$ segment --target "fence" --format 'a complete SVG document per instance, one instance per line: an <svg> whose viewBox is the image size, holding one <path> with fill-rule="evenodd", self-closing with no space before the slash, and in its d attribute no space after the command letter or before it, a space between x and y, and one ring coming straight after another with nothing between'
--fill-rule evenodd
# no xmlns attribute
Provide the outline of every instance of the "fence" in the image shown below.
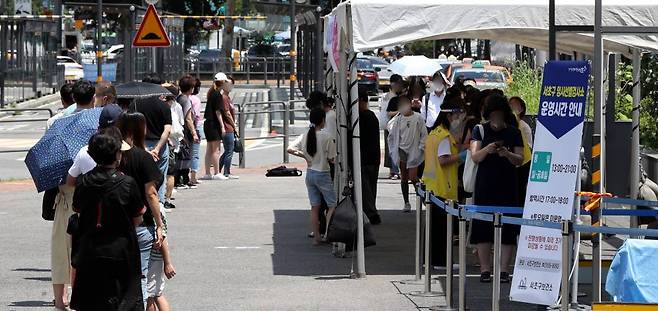
<svg viewBox="0 0 658 311"><path fill-rule="evenodd" d="M186 72L194 75L198 78L210 79L218 72L225 72L237 79L245 80L248 85L254 80L262 81L266 86L275 81L278 87L288 79L290 74L290 58L286 57L259 57L245 56L237 59L229 57L224 57L204 59L186 59L184 68Z"/></svg>
<svg viewBox="0 0 658 311"><path fill-rule="evenodd" d="M571 264L570 255L570 244L575 234L583 233L590 233L635 236L645 236L658 237L658 229L619 228L592 226L575 224L570 220L564 220L560 223L556 222L524 219L505 215L522 214L522 208L514 207L460 205L453 201L441 201L422 185L417 189L416 208L416 239L415 262L415 278L410 281L419 282L423 278L424 291L415 293L422 296L430 296L434 295L431 288L431 227L432 203L447 214L446 227L446 242L448 247L446 253L446 284L445 288L446 306L436 306L436 309L454 309L452 297L453 287L452 255L453 217L457 217L459 221L459 247L458 260L459 264L458 281L458 311L467 310L466 303L466 221L475 219L494 223L494 242L492 306L493 311L499 311L500 295L500 281L502 224L508 224L539 227L560 230L562 235L562 277L560 310L569 311L569 281ZM602 198L602 214L610 216L658 216L658 210L640 210L608 209L603 207L609 204L658 207L658 202L654 201L637 200L620 198ZM424 258L425 266L424 275L421 276L421 260L422 210L425 205L425 228ZM578 260L577 252L573 257Z"/></svg>
<svg viewBox="0 0 658 311"><path fill-rule="evenodd" d="M64 68L57 66L56 54L58 43L55 34L59 25L56 20L47 19L3 17L0 21L0 109L7 105L54 93L64 81Z"/></svg>

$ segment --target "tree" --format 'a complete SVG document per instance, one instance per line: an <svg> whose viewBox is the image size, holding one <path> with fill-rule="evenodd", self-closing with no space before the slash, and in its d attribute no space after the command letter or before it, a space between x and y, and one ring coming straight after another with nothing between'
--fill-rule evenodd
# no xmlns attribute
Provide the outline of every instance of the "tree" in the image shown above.
<svg viewBox="0 0 658 311"><path fill-rule="evenodd" d="M232 57L233 40L234 28L234 20L230 18L226 18L224 21L222 41L222 49L225 57L229 58ZM224 4L227 16L235 16L235 5L234 0L226 0L225 4Z"/></svg>

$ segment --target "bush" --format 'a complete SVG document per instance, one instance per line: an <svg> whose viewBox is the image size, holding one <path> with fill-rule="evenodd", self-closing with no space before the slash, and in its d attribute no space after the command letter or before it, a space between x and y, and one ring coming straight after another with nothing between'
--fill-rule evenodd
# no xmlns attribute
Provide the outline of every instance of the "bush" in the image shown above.
<svg viewBox="0 0 658 311"><path fill-rule="evenodd" d="M537 69L531 68L527 62L517 62L511 69L512 82L508 87L506 91L507 96L510 97L517 96L521 98L526 102L527 108L526 107L527 114L534 115L538 112L540 94L541 90L541 72Z"/></svg>

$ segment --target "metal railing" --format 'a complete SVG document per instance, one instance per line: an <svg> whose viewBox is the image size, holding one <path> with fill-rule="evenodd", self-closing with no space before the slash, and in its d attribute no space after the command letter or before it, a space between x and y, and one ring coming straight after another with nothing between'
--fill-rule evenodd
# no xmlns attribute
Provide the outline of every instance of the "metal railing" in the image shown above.
<svg viewBox="0 0 658 311"><path fill-rule="evenodd" d="M45 122L55 114L51 109L45 108L31 108L29 109L0 109L0 115L7 113L11 113L15 116L22 112L48 112L48 118L36 118L20 119L16 119L0 118L0 123L18 123L41 122ZM0 153L11 153L26 152L30 149L12 149L8 150L0 150Z"/></svg>
<svg viewBox="0 0 658 311"><path fill-rule="evenodd" d="M218 72L224 72L232 76L246 81L247 84L251 84L253 80L263 81L263 84L268 85L276 80L276 85L279 86L289 78L290 72L290 58L286 57L256 57L247 56L236 59L229 57L224 57L209 59L186 59L184 68L188 72L195 75L198 78L210 78Z"/></svg>

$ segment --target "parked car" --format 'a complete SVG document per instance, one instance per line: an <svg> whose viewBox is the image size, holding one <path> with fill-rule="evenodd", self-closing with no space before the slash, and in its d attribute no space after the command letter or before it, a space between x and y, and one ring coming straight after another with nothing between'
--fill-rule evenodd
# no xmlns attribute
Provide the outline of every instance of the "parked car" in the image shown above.
<svg viewBox="0 0 658 311"><path fill-rule="evenodd" d="M57 56L57 64L63 64L65 68L64 76L65 74L65 80L70 81L76 81L84 78L83 66L76 61L72 58L67 56Z"/></svg>
<svg viewBox="0 0 658 311"><path fill-rule="evenodd" d="M291 45L289 44L282 44L277 47L277 51L279 55L285 57L289 56L291 48Z"/></svg>
<svg viewBox="0 0 658 311"><path fill-rule="evenodd" d="M450 79L453 84L457 78L461 77L465 79L471 79L475 81L477 89L493 89L491 88L505 89L507 86L507 79L505 75L502 71L497 69L475 68L459 68L454 70Z"/></svg>
<svg viewBox="0 0 658 311"><path fill-rule="evenodd" d="M357 72L358 84L359 90L365 90L369 95L376 96L378 93L379 88L377 71L370 60L365 58L357 58Z"/></svg>
<svg viewBox="0 0 658 311"><path fill-rule="evenodd" d="M247 57L249 60L249 71L256 73L264 73L265 69L265 58L267 58L267 70L268 74L274 74L282 69L289 68L289 61L287 56L283 57L275 46L266 44L259 44L249 48L247 52ZM275 67L275 60L280 61L284 58L282 67Z"/></svg>
<svg viewBox="0 0 658 311"><path fill-rule="evenodd" d="M373 56L364 56L359 58L370 60L378 76L378 83L380 89L386 92L390 87L390 78L393 73L388 69L390 64L385 60L379 57Z"/></svg>
<svg viewBox="0 0 658 311"><path fill-rule="evenodd" d="M124 45L120 44L118 45L114 45L107 49L103 54L106 60L114 60L118 58L122 55L123 55L124 49Z"/></svg>

